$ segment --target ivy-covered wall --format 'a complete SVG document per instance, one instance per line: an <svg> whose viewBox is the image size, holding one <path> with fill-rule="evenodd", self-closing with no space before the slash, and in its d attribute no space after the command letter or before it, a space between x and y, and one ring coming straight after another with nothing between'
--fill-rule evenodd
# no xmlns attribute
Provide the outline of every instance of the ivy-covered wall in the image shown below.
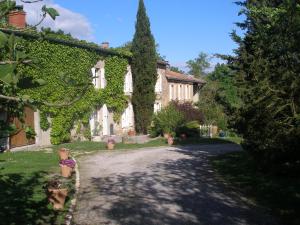
<svg viewBox="0 0 300 225"><path fill-rule="evenodd" d="M124 95L124 78L127 70L128 60L119 56L105 56L90 50L54 43L41 39L22 39L21 43L25 50L35 62L33 65L19 68L20 73L33 78L40 78L46 81L46 85L32 89L25 90L23 94L29 95L32 99L54 103L70 102L75 99L80 99L70 106L60 107L50 107L43 105L38 106L41 112L41 128L46 131L51 125L51 144L59 144L70 140L70 131L74 126L75 122L79 121L89 129L89 119L92 112L95 108L105 104L115 112L115 118L117 121L127 105L127 101ZM105 60L105 74L107 81L107 85L105 89L96 90L92 84L91 68L96 64L98 60ZM51 117L51 124L47 121L47 117Z"/></svg>

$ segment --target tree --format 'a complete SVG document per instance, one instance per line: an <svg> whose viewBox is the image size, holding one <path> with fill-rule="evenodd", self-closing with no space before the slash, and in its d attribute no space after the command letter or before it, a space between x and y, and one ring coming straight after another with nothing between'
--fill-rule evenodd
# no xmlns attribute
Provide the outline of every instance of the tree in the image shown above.
<svg viewBox="0 0 300 225"><path fill-rule="evenodd" d="M171 66L170 69L172 71L180 73L185 74L185 72L177 67L173 66Z"/></svg>
<svg viewBox="0 0 300 225"><path fill-rule="evenodd" d="M193 75L198 78L206 74L206 69L210 68L209 56L206 53L202 52L201 51L197 58L196 58L192 60L188 60L190 61L186 62L187 64L187 68L188 66L189 72L188 73Z"/></svg>
<svg viewBox="0 0 300 225"><path fill-rule="evenodd" d="M133 86L133 92L132 101L134 109L135 117L135 125L137 133L142 133L146 134L148 126L150 125L153 114L154 109L155 93L155 86L157 79L157 73L156 69L157 65L156 50L155 41L150 28L150 22L146 12L145 6L143 0L139 0L139 6L137 16L136 29L132 44L132 55L133 53L132 62Z"/></svg>
<svg viewBox="0 0 300 225"><path fill-rule="evenodd" d="M34 80L29 78L24 74L20 73L18 69L20 65L28 64L32 64L32 59L30 59L19 43L17 38L13 34L9 36L0 31L0 103L0 110L7 113L11 117L18 117L22 122L23 113L23 109L26 104L29 104L34 106L42 104L51 105L51 103L41 102L36 102L28 96L20 94L23 89L34 88L44 84L44 80L38 79ZM16 7L16 1L5 0L0 2L0 16L1 20L0 23L1 27L5 27L11 31L17 30L20 31L19 29L10 28L7 24L7 20L6 20L8 13ZM59 14L55 9L44 6L41 8L42 13L42 17L37 25L23 29L21 31L32 29L34 30L46 17L48 15L54 20ZM10 124L9 121L0 121L0 138L9 136L13 132L15 131L15 127ZM24 3L32 3L37 2L36 0L30 1L21 0Z"/></svg>
<svg viewBox="0 0 300 225"><path fill-rule="evenodd" d="M300 46L299 42L300 36L300 4L295 0L262 0L258 1L250 0L237 3L243 7L242 11L246 17L245 22L237 24L245 31L245 35L242 39L233 32L232 37L238 43L239 47L236 51L236 55L228 58L232 68L236 70L238 77L239 86L241 87L243 104L238 114L236 126L245 139L244 146L256 159L260 165L264 165L272 168L276 167L288 169L299 165L300 159L300 153L299 149L300 143L300 70L299 62L300 54Z"/></svg>

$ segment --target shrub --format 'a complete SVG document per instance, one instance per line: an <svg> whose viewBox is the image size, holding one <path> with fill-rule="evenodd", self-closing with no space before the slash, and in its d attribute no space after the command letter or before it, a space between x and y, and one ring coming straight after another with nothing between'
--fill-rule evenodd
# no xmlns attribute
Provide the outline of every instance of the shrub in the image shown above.
<svg viewBox="0 0 300 225"><path fill-rule="evenodd" d="M188 137L199 137L200 135L200 128L199 130L200 125L198 121L190 121L192 122L188 122L183 125L176 130L176 135L180 137L181 134L185 134Z"/></svg>
<svg viewBox="0 0 300 225"><path fill-rule="evenodd" d="M205 120L204 116L201 110L200 110L196 107L190 102L180 103L178 101L174 101L173 103L172 101L172 105L179 111L184 115L184 118L186 122L196 121L201 124L203 124Z"/></svg>
<svg viewBox="0 0 300 225"><path fill-rule="evenodd" d="M170 105L163 109L155 115L154 116L151 127L150 128L150 134L152 137L156 137L163 134L168 133L174 136L177 129L185 123L185 119L183 113L176 109L174 105L170 104L172 105Z"/></svg>

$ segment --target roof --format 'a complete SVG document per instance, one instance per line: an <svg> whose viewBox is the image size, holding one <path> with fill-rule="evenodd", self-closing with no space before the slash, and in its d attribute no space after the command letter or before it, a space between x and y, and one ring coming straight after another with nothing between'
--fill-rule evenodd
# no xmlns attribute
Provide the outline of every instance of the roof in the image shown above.
<svg viewBox="0 0 300 225"><path fill-rule="evenodd" d="M131 59L131 57L113 50L111 49L105 49L100 47L92 46L83 43L79 43L79 41L71 40L66 40L44 36L43 36L39 33L28 33L28 32L12 30L0 28L0 32L1 31L7 34L12 34L26 38L37 39L37 40L42 38L43 39L52 43L60 44L65 45L70 47L74 47L93 51L97 52L98 54L109 55L124 57L124 58Z"/></svg>
<svg viewBox="0 0 300 225"><path fill-rule="evenodd" d="M180 73L169 70L168 71L167 69L166 74L167 79L177 81L182 81L192 83L203 84L207 83L202 79L200 79L193 77L195 76L187 75Z"/></svg>

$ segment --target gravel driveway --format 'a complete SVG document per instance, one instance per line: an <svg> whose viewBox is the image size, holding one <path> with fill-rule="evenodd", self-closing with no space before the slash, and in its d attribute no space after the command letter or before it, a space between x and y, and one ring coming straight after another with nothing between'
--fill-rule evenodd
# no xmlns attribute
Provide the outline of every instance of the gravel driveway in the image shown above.
<svg viewBox="0 0 300 225"><path fill-rule="evenodd" d="M223 145L206 145L177 148L171 147L157 148L129 151L118 151L101 153L81 158L80 165L81 187L77 206L74 217L74 224L83 225L111 224L130 225L158 225L162 224L187 225L199 224L208 225L238 225L243 224L252 225L268 225L275 224L270 217L264 214L262 209L228 188L216 179L214 173L209 165L208 156L227 152L241 150L238 145L227 144Z"/></svg>

